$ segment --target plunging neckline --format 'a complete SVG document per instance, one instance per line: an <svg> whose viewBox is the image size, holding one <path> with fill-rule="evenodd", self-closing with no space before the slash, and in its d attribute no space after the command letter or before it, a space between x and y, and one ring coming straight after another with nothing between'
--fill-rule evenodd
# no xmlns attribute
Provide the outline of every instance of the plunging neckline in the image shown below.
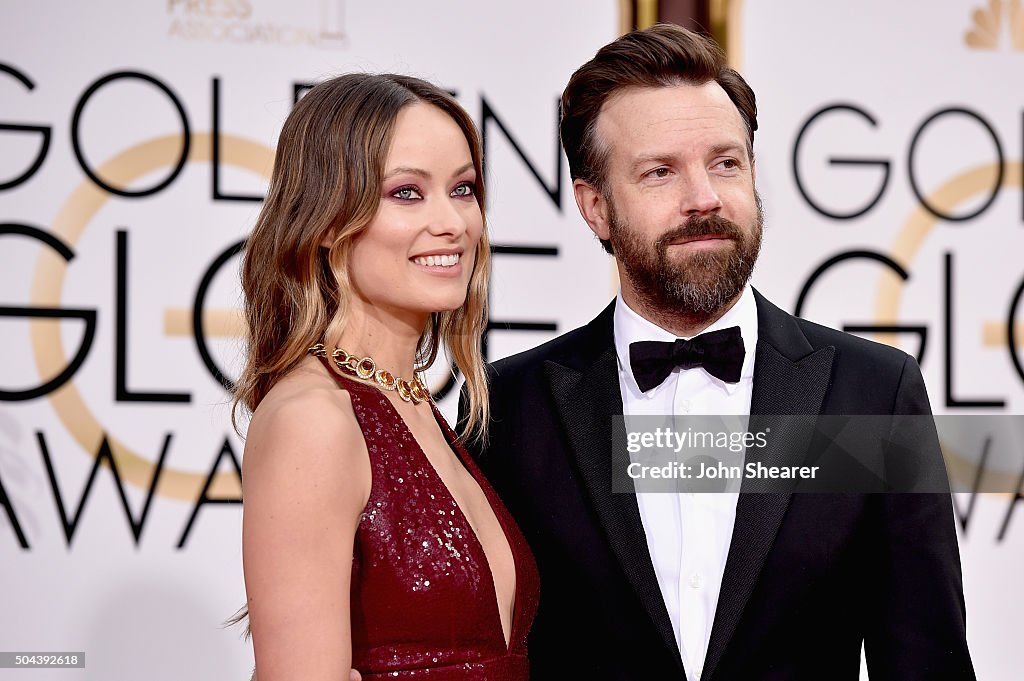
<svg viewBox="0 0 1024 681"><path fill-rule="evenodd" d="M381 402L392 412L411 441L441 488L451 501L480 551L491 586L493 610L499 636L505 645L505 655L510 655L516 638L516 627L519 621L519 600L521 566L505 521L494 509L496 494L485 486L486 482L474 464L468 465L463 457L464 449L458 441L457 437L432 400L428 399L432 414L450 450L455 454L456 458L480 489L501 530L512 559L515 579L509 637L505 640L501 619L501 612L493 569L482 542L458 501L454 496L412 432L405 420L382 390L371 384L360 382L335 372L323 358L319 358L332 377L373 391Z"/></svg>

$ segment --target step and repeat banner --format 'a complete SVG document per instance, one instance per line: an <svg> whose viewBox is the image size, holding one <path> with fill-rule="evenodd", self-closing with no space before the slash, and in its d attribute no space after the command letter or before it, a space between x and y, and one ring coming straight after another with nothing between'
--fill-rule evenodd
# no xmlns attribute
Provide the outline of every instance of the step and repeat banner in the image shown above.
<svg viewBox="0 0 1024 681"><path fill-rule="evenodd" d="M490 194L489 223L495 248L488 357L495 360L587 322L608 302L616 287L613 266L578 215L557 136L557 98L573 70L620 32L623 3L610 0L471 4L427 0L374 3L351 0L166 0L157 3L36 1L0 8L0 502L0 650L85 651L85 669L1 671L4 679L246 679L252 664L251 646L222 624L244 601L240 552L240 463L243 444L230 427L229 387L240 366L239 252L264 196L280 125L298 97L317 80L349 71L395 71L424 77L454 92L484 133ZM761 115L757 142L758 180L767 210L765 244L754 283L778 304L814 320L900 346L920 358L937 413L1021 413L1024 408L1024 203L1021 168L1024 105L1015 88L1024 59L1024 15L1018 2L865 2L853 12L844 3L729 2L729 50L758 93ZM1024 666L1016 623L1024 605L1024 506L1010 496L964 495L957 497L972 646L981 679L1018 679ZM455 416L455 389L442 362L429 375L446 414Z"/></svg>
<svg viewBox="0 0 1024 681"><path fill-rule="evenodd" d="M611 265L578 217L557 141L558 96L573 70L620 31L618 1L472 3L433 1L358 2L354 0L196 0L63 2L4 3L0 13L0 478L5 496L0 511L0 651L85 651L86 669L0 671L0 678L201 681L249 678L252 647L220 624L244 603L240 550L239 467L243 444L232 431L227 389L240 368L239 251L266 190L277 135L296 98L313 82L349 71L395 71L424 77L454 92L485 134L492 205L489 215L496 251L489 356L510 355L584 322L605 304L612 290ZM431 375L434 389L448 389L441 365ZM453 418L456 391L449 390L442 405Z"/></svg>
<svg viewBox="0 0 1024 681"><path fill-rule="evenodd" d="M1024 98L1020 87L1024 58L1024 9L1018 0L904 1L869 0L855 4L814 0L754 1L730 2L729 54L757 92L760 128L756 142L757 178L767 209L764 246L754 280L761 290L785 308L820 323L901 347L920 360L936 414L1024 414L1024 199L1021 168L1024 149ZM1020 618L1024 608L1024 500L1014 496L960 494L955 497L968 615L968 635L979 679L1024 679ZM967 483L969 489L990 488L995 475L1009 479L1001 489L1017 489L1023 472L989 468ZM990 433L980 433L970 445L975 460ZM1019 448L1024 433L1013 433Z"/></svg>

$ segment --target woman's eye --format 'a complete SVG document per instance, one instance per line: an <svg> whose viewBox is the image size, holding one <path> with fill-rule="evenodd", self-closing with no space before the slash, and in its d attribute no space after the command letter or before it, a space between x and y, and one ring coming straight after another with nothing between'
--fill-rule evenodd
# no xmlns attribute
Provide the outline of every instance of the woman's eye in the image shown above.
<svg viewBox="0 0 1024 681"><path fill-rule="evenodd" d="M414 187L402 187L391 193L393 197L403 200L413 200L422 198L418 190Z"/></svg>
<svg viewBox="0 0 1024 681"><path fill-rule="evenodd" d="M464 183L457 186L452 192L452 196L461 197L469 197L475 195L475 189L473 185L468 183Z"/></svg>

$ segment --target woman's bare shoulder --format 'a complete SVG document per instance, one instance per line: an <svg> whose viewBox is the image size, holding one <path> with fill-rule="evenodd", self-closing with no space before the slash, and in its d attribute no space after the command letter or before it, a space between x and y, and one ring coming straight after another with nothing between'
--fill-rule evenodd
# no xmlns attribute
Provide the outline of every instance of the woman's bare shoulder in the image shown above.
<svg viewBox="0 0 1024 681"><path fill-rule="evenodd" d="M248 427L243 465L243 485L250 486L265 475L273 479L277 487L289 480L301 486L312 484L326 485L339 484L352 491L351 482L369 480L369 462L364 439L353 410L349 394L315 365L303 364L280 381L270 390L253 414ZM368 485L358 485L357 490L368 492Z"/></svg>
<svg viewBox="0 0 1024 681"><path fill-rule="evenodd" d="M243 497L242 554L256 662L265 678L312 678L314 674L296 673L295 669L346 670L350 662L346 652L350 635L349 594L355 536L370 493L371 477L368 453L348 394L321 368L306 362L274 386L256 409L249 426L243 463ZM315 678L329 678L325 672Z"/></svg>

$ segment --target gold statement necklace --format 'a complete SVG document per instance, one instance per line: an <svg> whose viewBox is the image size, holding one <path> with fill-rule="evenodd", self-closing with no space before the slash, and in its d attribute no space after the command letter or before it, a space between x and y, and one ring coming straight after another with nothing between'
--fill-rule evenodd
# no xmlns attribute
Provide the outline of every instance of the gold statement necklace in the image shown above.
<svg viewBox="0 0 1024 681"><path fill-rule="evenodd" d="M410 402L415 405L430 398L430 393L419 377L415 376L411 382L396 376L384 369L377 368L374 360L368 356L360 358L336 347L330 354L330 358L341 371L367 381L372 380L383 389L389 391L396 391L399 397L406 402ZM328 358L328 353L324 344L318 343L308 349L309 354L320 357Z"/></svg>

